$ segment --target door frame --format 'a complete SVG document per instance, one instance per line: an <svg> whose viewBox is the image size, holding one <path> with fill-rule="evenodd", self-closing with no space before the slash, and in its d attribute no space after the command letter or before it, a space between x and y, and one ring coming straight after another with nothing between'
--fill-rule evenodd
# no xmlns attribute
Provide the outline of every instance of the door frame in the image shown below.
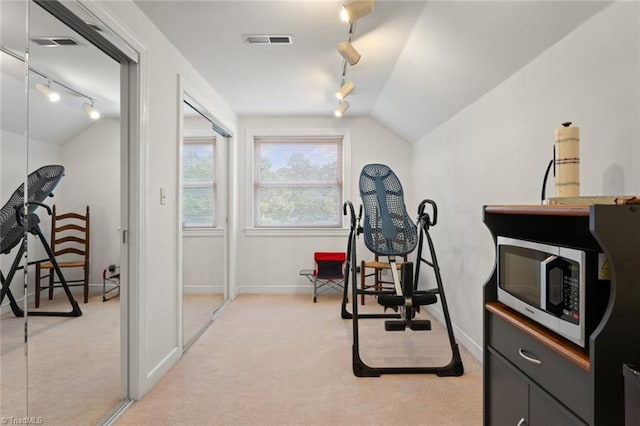
<svg viewBox="0 0 640 426"><path fill-rule="evenodd" d="M217 223L222 222L224 255L223 262L223 281L224 301L216 310L212 310L212 318L223 307L227 304L231 297L229 276L230 264L229 242L230 238L229 228L230 224L229 218L230 214L230 146L232 139L232 135L210 112L205 103L201 101L198 91L191 85L186 77L178 74L178 122L177 149L176 157L178 161L177 168L178 172L176 193L178 194L177 251L178 255L176 264L178 288L177 293L179 320L179 339L182 353L190 346L206 328L208 323L186 346L183 341L183 279L183 242L184 234L182 224L183 215L182 200L182 181L183 161L182 155L183 141L185 136L183 106L188 99L189 105L211 123L213 131L216 135L216 165L220 164L220 158L223 166L215 169L223 172L216 175L216 186L224 191L223 198L217 197L218 201L223 200L223 218L216 211Z"/></svg>
<svg viewBox="0 0 640 426"><path fill-rule="evenodd" d="M142 226L144 214L144 205L141 201L145 183L144 178L147 166L145 152L148 146L148 138L145 132L145 118L142 113L146 108L147 90L146 49L139 39L121 25L100 5L89 0L76 0L63 4L59 1L33 0L37 4L78 33L115 60L121 64L120 80L121 112L121 257L120 273L121 345L121 402L104 417L100 424L108 424L145 392L141 389L140 364L142 358L140 341L142 337L139 313L143 296L139 283L144 282L141 255L144 251L144 230ZM80 16L88 14L102 25L110 34L109 40L87 24Z"/></svg>

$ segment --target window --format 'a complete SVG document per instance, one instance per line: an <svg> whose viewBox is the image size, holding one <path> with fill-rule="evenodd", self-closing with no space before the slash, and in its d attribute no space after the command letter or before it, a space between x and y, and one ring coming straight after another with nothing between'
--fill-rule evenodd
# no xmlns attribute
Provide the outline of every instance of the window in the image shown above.
<svg viewBox="0 0 640 426"><path fill-rule="evenodd" d="M185 228L215 227L215 199L216 195L215 166L215 138L209 137L207 138L185 138L183 145L183 224Z"/></svg>
<svg viewBox="0 0 640 426"><path fill-rule="evenodd" d="M338 228L342 226L343 177L343 136L263 137L254 136L254 226L266 228Z"/></svg>

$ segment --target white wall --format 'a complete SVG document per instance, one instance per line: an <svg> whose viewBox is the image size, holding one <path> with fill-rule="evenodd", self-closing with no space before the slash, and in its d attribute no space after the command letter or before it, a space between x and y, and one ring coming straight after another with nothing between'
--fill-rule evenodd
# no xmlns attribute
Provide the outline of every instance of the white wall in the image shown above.
<svg viewBox="0 0 640 426"><path fill-rule="evenodd" d="M639 74L640 35L638 4L634 2L615 3L585 23L498 87L414 144L411 159L413 189L416 197L423 192L439 203L439 223L432 231L453 320L457 327L456 336L479 357L482 339L482 287L493 271L494 249L491 236L482 222L482 206L486 204L539 204L542 178L547 164L552 156L555 129L564 121L571 121L580 128L581 195L601 195L640 194ZM548 186L547 196L554 196L552 177Z"/></svg>
<svg viewBox="0 0 640 426"><path fill-rule="evenodd" d="M120 230L120 119L102 118L68 141L62 147L62 157L65 168L65 177L60 185L65 195L63 203L54 199L58 213L72 212L83 213L88 205L90 209L90 285L102 284L102 270L110 265L120 263ZM74 273L82 273L79 269Z"/></svg>
<svg viewBox="0 0 640 426"><path fill-rule="evenodd" d="M178 75L182 75L192 89L191 93L228 129L235 133L236 115L164 36L131 1L117 1L85 2L86 6L105 21L114 31L140 51L140 85L141 95L140 146L133 148L141 154L137 166L140 170L139 199L133 202L140 205L140 229L131 229L133 240L142 253L138 264L132 266L137 270L129 284L135 315L131 320L134 327L134 344L129 349L139 356L131 370L138 373L132 380L132 397L141 397L173 364L181 354L178 284L178 206L177 167L179 110ZM166 191L166 204L160 204L160 188Z"/></svg>
<svg viewBox="0 0 640 426"><path fill-rule="evenodd" d="M313 252L318 251L346 251L348 237L349 217L345 217L345 229L339 232L303 232L297 235L283 235L277 232L262 232L257 235L251 232L251 223L247 221L247 212L252 212L252 206L248 204L246 195L252 193L252 182L247 181L247 165L246 141L237 144L239 161L236 175L240 194L238 210L240 223L237 238L237 281L236 292L255 293L313 292L306 278L299 276L299 270L313 268ZM350 199L357 210L360 203L358 188L358 180L361 169L366 164L375 162L388 164L398 175L408 192L410 174L406 166L410 160L410 147L408 143L394 135L371 119L362 117L336 119L320 117L306 118L280 117L245 117L241 119L239 135L244 139L248 130L255 129L303 129L325 129L329 130L348 129L350 134L351 160L345 199ZM372 258L360 244L358 251L358 257Z"/></svg>
<svg viewBox="0 0 640 426"><path fill-rule="evenodd" d="M203 231L204 232L187 232L184 234L183 249L183 270L182 274L183 292L186 294L224 294L225 283L224 282L224 235L221 234Z"/></svg>

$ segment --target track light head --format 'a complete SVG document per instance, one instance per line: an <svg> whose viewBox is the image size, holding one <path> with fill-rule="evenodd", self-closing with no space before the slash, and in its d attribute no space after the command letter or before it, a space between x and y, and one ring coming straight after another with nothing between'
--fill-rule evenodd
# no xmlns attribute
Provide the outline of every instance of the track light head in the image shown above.
<svg viewBox="0 0 640 426"><path fill-rule="evenodd" d="M353 23L358 19L372 12L374 5L374 0L354 0L349 3L343 5L340 14L341 18L344 22Z"/></svg>
<svg viewBox="0 0 640 426"><path fill-rule="evenodd" d="M340 100L342 101L343 100L350 94L354 87L354 83L351 81L346 81L340 88L336 93L336 97Z"/></svg>
<svg viewBox="0 0 640 426"><path fill-rule="evenodd" d="M352 66L358 63L361 57L361 56L349 41L343 41L338 43L337 50L344 59Z"/></svg>
<svg viewBox="0 0 640 426"><path fill-rule="evenodd" d="M84 110L87 114L92 120L96 120L100 118L100 113L94 108L93 103L93 101L91 105L88 103L84 103L82 106Z"/></svg>
<svg viewBox="0 0 640 426"><path fill-rule="evenodd" d="M349 107L349 102L345 101L342 101L334 112L335 116L338 117L342 117Z"/></svg>
<svg viewBox="0 0 640 426"><path fill-rule="evenodd" d="M60 96L57 92L53 91L50 87L50 82L46 85L42 84L43 83L39 83L34 87L42 94L49 99L50 102L57 102L60 100Z"/></svg>

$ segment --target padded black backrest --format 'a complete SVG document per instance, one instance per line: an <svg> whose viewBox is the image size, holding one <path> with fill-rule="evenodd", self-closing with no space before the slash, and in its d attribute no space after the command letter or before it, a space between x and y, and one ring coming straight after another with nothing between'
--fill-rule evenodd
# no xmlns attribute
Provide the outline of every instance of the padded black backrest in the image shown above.
<svg viewBox="0 0 640 426"><path fill-rule="evenodd" d="M388 166L381 164L368 164L361 171L359 185L364 211L363 231L365 244L369 250L378 255L387 256L403 256L413 251L417 243L417 230L415 225L411 220L406 210L402 185L396 175Z"/></svg>
<svg viewBox="0 0 640 426"><path fill-rule="evenodd" d="M25 201L24 184L21 184L14 192L7 203L0 210L0 253L5 254L10 252L22 239L25 233L25 227L19 223L17 215ZM64 167L59 165L44 166L29 174L27 178L28 197L28 201L34 203L41 203L45 200L47 196L53 195L53 191L64 175ZM32 213L38 208L38 204L29 204L27 212Z"/></svg>

